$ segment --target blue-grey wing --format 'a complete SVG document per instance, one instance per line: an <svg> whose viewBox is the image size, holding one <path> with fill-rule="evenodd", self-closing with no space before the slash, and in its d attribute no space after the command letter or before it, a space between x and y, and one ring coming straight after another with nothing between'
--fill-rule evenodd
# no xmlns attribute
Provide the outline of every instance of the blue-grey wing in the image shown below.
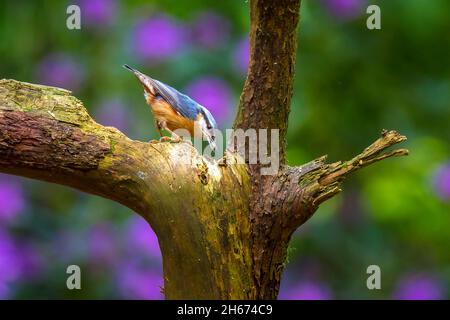
<svg viewBox="0 0 450 320"><path fill-rule="evenodd" d="M152 80L154 83L154 87L158 90L159 94L175 109L175 111L182 115L182 116L192 120L196 120L197 116L201 109L201 106L188 96L181 93L175 89L157 80L153 79Z"/></svg>

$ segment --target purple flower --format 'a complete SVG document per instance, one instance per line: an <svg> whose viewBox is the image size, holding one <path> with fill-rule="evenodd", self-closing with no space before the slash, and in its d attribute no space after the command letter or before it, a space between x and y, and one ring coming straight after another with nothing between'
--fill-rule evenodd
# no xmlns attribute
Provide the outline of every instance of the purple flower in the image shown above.
<svg viewBox="0 0 450 320"><path fill-rule="evenodd" d="M148 61L158 61L176 54L185 45L185 33L179 24L169 17L163 15L159 15L139 22L135 27L132 38L132 45L137 56Z"/></svg>
<svg viewBox="0 0 450 320"><path fill-rule="evenodd" d="M440 197L445 200L450 200L450 163L447 163L442 166L435 172L434 177L434 187L439 197Z"/></svg>
<svg viewBox="0 0 450 320"><path fill-rule="evenodd" d="M119 289L123 297L129 299L138 299L159 300L164 298L161 292L161 288L163 285L163 276L152 270L131 263L127 263L121 267L117 276L117 281Z"/></svg>
<svg viewBox="0 0 450 320"><path fill-rule="evenodd" d="M246 75L248 67L250 58L250 48L249 41L248 37L245 37L238 43L235 49L233 56L234 63L238 71Z"/></svg>
<svg viewBox="0 0 450 320"><path fill-rule="evenodd" d="M5 221L9 222L13 220L24 209L25 205L23 190L19 180L5 175L0 175L0 222Z"/></svg>
<svg viewBox="0 0 450 320"><path fill-rule="evenodd" d="M21 263L18 249L15 242L7 232L1 229L0 230L0 299L5 299L9 297L11 288L10 286L11 282L15 281L20 277L21 269Z"/></svg>
<svg viewBox="0 0 450 320"><path fill-rule="evenodd" d="M37 250L32 244L19 242L10 235L6 230L0 229L0 299L4 299L9 297L11 293L11 286L15 281L29 279L34 279L39 276L40 276L44 265L44 261Z"/></svg>
<svg viewBox="0 0 450 320"><path fill-rule="evenodd" d="M338 18L345 20L349 20L359 16L363 14L363 10L366 0L325 0L325 5L332 15Z"/></svg>
<svg viewBox="0 0 450 320"><path fill-rule="evenodd" d="M38 249L34 244L30 243L21 242L17 244L17 250L20 261L20 273L21 279L35 279L41 276L45 268L45 260Z"/></svg>
<svg viewBox="0 0 450 320"><path fill-rule="evenodd" d="M199 44L205 47L210 48L214 48L219 46L225 42L228 39L230 26L228 21L224 18L216 13L211 11L205 11L198 14L195 22L192 29L192 35L195 41Z"/></svg>
<svg viewBox="0 0 450 320"><path fill-rule="evenodd" d="M88 235L89 239L89 251L90 261L96 264L104 264L109 265L114 264L118 256L118 246L115 240L111 225L106 222L102 222L93 226Z"/></svg>
<svg viewBox="0 0 450 320"><path fill-rule="evenodd" d="M36 75L37 81L45 85L54 86L76 91L80 88L84 78L84 73L83 66L72 56L61 53L54 53L45 57L40 63L36 71Z"/></svg>
<svg viewBox="0 0 450 320"><path fill-rule="evenodd" d="M7 281L11 281L18 278L20 274L20 261L16 244L9 234L5 231L0 229L0 283Z"/></svg>
<svg viewBox="0 0 450 320"><path fill-rule="evenodd" d="M280 299L285 300L327 300L332 299L332 294L330 288L322 283L310 281L304 281L284 293L280 293Z"/></svg>
<svg viewBox="0 0 450 320"><path fill-rule="evenodd" d="M78 4L81 10L81 22L82 24L86 23L86 25L100 28L105 26L111 24L114 19L116 15L117 8L117 4L115 0L79 0Z"/></svg>
<svg viewBox="0 0 450 320"><path fill-rule="evenodd" d="M101 124L114 127L127 134L130 127L130 123L131 121L130 116L130 112L125 105L121 99L117 98L113 98L101 102L97 109L96 113L96 117Z"/></svg>
<svg viewBox="0 0 450 320"><path fill-rule="evenodd" d="M405 277L400 280L394 293L394 298L401 300L438 300L443 298L442 288L438 281L432 276L425 274L413 274Z"/></svg>
<svg viewBox="0 0 450 320"><path fill-rule="evenodd" d="M233 99L231 90L225 81L219 78L211 76L206 76L193 81L186 89L186 93L193 99L207 108L219 123L225 121L229 116L233 107Z"/></svg>
<svg viewBox="0 0 450 320"><path fill-rule="evenodd" d="M161 252L159 247L158 240L155 234L148 223L142 218L138 216L133 216L135 217L130 218L126 227L126 236L129 242L127 248L134 250L138 250L140 255L142 253L147 253L150 257L155 258L159 260L161 257Z"/></svg>

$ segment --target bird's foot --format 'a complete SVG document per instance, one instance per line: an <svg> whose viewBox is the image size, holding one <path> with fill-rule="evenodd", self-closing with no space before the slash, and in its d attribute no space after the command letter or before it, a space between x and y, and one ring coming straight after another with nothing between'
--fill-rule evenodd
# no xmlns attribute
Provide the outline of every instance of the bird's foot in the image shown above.
<svg viewBox="0 0 450 320"><path fill-rule="evenodd" d="M188 139L183 139L183 138L179 136L173 137L166 136L162 136L159 140L151 140L150 143L154 144L156 143L163 142L178 143L183 142L193 145L192 141Z"/></svg>
<svg viewBox="0 0 450 320"><path fill-rule="evenodd" d="M182 137L178 136L177 137L173 137L171 141L171 143L187 143L191 145L192 147L193 145L193 144L191 140L189 139L183 139Z"/></svg>
<svg viewBox="0 0 450 320"><path fill-rule="evenodd" d="M183 139L179 136L174 136L176 137L171 137L169 141L172 143L179 143L183 141Z"/></svg>
<svg viewBox="0 0 450 320"><path fill-rule="evenodd" d="M167 136L162 136L159 140L159 142L167 142L172 140L172 138Z"/></svg>

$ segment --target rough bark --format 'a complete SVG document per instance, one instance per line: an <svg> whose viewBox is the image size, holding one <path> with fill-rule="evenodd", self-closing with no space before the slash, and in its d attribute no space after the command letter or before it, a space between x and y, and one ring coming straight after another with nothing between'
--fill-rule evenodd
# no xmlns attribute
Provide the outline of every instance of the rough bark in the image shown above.
<svg viewBox="0 0 450 320"><path fill-rule="evenodd" d="M240 103L236 117L234 127L245 129L278 129L280 133L280 159L284 164L285 154L285 144L293 86L297 41L297 28L299 17L300 0L281 0L277 1L265 0L250 1L250 16L251 20L250 35L250 60L248 73L242 94L240 98Z"/></svg>
<svg viewBox="0 0 450 320"><path fill-rule="evenodd" d="M225 165L203 157L188 143L162 143L152 144L131 140L114 128L100 126L88 114L83 105L66 90L10 80L0 80L0 171L65 185L108 198L128 206L147 220L157 235L163 256L164 290L167 299L274 299L277 295L289 241L293 232L313 214L321 203L340 192L340 183L350 173L387 157L406 155L408 150L402 149L385 152L387 148L406 139L394 131L384 131L379 139L350 161L327 164L324 156L300 167L289 167L284 164L284 150L293 78L299 5L299 0L252 0L251 5L251 61L235 124L235 128L280 128L281 168L276 176L262 176L259 172L260 165L238 164L238 155L228 153Z"/></svg>
<svg viewBox="0 0 450 320"><path fill-rule="evenodd" d="M254 289L254 296L258 298L276 299L278 291L289 239L293 231L288 226L294 223L287 218L294 209L297 215L303 216L311 214L306 206L296 209L292 204L296 195L301 194L298 184L301 174L284 166L285 160L285 144L293 86L297 41L296 31L299 19L300 0L284 0L278 1L256 0L250 2L250 64L234 125L235 128L246 129L275 129L279 130L279 156L281 167L278 176L264 176L260 174L261 165L257 164L249 165L249 169L252 188L250 198L250 212ZM269 154L272 147L269 142Z"/></svg>
<svg viewBox="0 0 450 320"><path fill-rule="evenodd" d="M263 299L272 299L277 296L282 272L285 264L288 243L293 232L315 212L319 204L339 192L339 182L350 172L379 159L366 155L371 159L358 157L348 162L326 165L323 157L301 167L293 168L285 165L285 153L286 137L293 85L297 42L297 27L299 20L300 0L255 0L250 3L251 26L250 33L250 64L234 125L235 128L248 129L279 129L279 139L280 169L278 175L270 176L260 175L261 164L248 164L251 184L250 207L250 221L254 285L254 296ZM392 131L376 144L383 149L405 138ZM383 157L406 154L405 149ZM389 136L393 141L386 140Z"/></svg>

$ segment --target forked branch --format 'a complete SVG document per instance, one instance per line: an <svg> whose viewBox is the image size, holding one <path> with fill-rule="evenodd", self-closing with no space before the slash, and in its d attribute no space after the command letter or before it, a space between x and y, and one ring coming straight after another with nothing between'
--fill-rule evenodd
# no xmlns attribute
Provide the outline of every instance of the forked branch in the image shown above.
<svg viewBox="0 0 450 320"><path fill-rule="evenodd" d="M360 154L348 161L342 162L338 162L328 165L327 172L319 179L319 183L325 186L341 180L345 178L349 174L364 167L390 157L405 156L410 152L406 149L396 149L392 151L384 152L385 151L392 146L406 140L406 136L401 135L395 131L389 131L383 130L382 136L369 146Z"/></svg>
<svg viewBox="0 0 450 320"><path fill-rule="evenodd" d="M383 130L380 138L374 142L359 154L347 161L340 161L329 164L325 163L326 156L323 156L304 165L290 169L290 175L296 177L301 192L296 196L296 210L294 210L295 222L292 228L296 228L310 218L320 204L338 193L342 191L340 186L342 181L351 173L379 161L392 157L405 156L409 154L408 149L396 149L389 151L388 149L397 144L406 140L407 138L395 131L389 131Z"/></svg>

